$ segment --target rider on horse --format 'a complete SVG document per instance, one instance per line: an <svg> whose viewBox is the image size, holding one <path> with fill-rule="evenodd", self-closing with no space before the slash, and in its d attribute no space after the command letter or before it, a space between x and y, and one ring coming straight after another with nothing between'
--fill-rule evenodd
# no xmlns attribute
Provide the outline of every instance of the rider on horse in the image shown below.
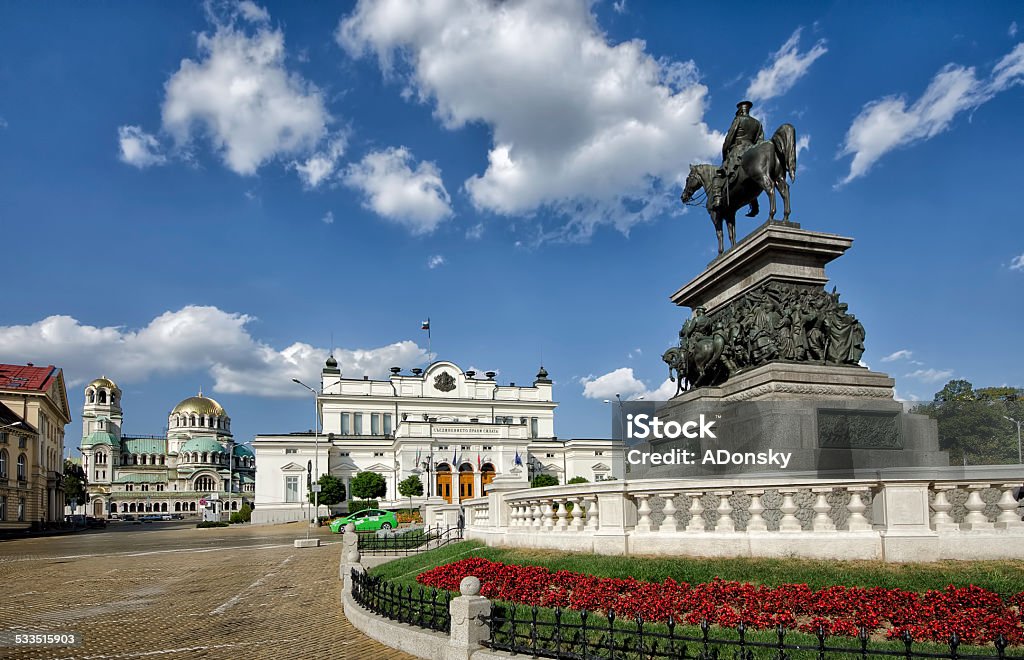
<svg viewBox="0 0 1024 660"><path fill-rule="evenodd" d="M752 147L764 141L764 132L762 123L748 114L753 104L749 101L741 101L737 106L737 112L723 144L723 163L715 179L712 206L717 208L721 205L723 191L736 176L737 171L740 167L742 156ZM750 209L746 216L755 217L759 211L757 197L750 204Z"/></svg>

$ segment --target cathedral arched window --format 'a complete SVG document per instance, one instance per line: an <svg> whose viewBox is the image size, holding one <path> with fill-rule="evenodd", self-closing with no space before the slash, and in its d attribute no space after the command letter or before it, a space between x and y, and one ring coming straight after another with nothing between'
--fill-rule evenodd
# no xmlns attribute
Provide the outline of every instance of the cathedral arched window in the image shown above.
<svg viewBox="0 0 1024 660"><path fill-rule="evenodd" d="M86 394L87 398L87 403L91 404L95 403L95 392L92 390L88 390Z"/></svg>
<svg viewBox="0 0 1024 660"><path fill-rule="evenodd" d="M203 463L204 463L208 462L209 456L207 452L203 452L201 458Z"/></svg>
<svg viewBox="0 0 1024 660"><path fill-rule="evenodd" d="M190 418L190 425L194 427L197 425L196 415L192 415Z"/></svg>
<svg viewBox="0 0 1024 660"><path fill-rule="evenodd" d="M107 403L106 402L106 392L103 390L99 390L98 393L98 403L103 404Z"/></svg>
<svg viewBox="0 0 1024 660"><path fill-rule="evenodd" d="M17 460L17 481L26 481L27 479L26 469L27 459L25 454L20 454Z"/></svg>
<svg viewBox="0 0 1024 660"><path fill-rule="evenodd" d="M8 460L8 454L6 450L0 448L0 478L6 479L8 470L7 466Z"/></svg>

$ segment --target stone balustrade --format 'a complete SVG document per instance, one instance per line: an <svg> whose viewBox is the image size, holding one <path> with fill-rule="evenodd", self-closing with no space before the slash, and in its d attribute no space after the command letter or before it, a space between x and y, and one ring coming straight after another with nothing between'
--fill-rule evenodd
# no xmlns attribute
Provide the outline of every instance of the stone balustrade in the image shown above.
<svg viewBox="0 0 1024 660"><path fill-rule="evenodd" d="M499 492L464 503L468 536L493 545L557 549L611 554L662 555L798 557L841 559L879 559L889 561L933 561L942 559L1017 558L1020 540L1024 540L1024 523L1013 492L1022 483L1014 465L972 470L932 470L928 479L914 479L904 471L849 479L821 479L812 475L746 476L730 479L675 479L614 481Z"/></svg>

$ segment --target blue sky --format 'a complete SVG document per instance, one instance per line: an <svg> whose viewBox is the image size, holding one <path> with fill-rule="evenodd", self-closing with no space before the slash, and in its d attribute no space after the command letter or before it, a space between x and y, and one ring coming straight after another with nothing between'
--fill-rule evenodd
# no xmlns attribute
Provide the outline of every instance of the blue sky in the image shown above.
<svg viewBox="0 0 1024 660"><path fill-rule="evenodd" d="M790 3L770 11L723 4L696 8L679 3L449 0L413 3L6 3L0 7L0 211L7 250L4 314L0 318L0 360L64 366L76 414L83 384L100 373L116 379L124 391L127 433L161 433L171 406L200 387L227 407L238 437L310 428L313 406L290 378L314 380L332 342L346 375L382 377L390 366L423 366L427 341L418 324L429 315L437 356L522 384L531 382L542 359L555 381L560 437L606 436L609 416L601 400L614 393L653 395L667 375L659 359L688 313L669 304L668 295L701 271L714 254L714 234L703 208L684 212L677 199L687 164L712 159L740 99L751 97L768 133L791 121L803 140L791 218L807 228L855 237L853 247L828 273L867 330L866 364L895 376L900 397L929 399L950 377L964 377L979 385L1023 384L1024 211L1015 197L1024 133L1019 128L1024 90L1024 11L1018 3ZM764 218L739 222L743 235Z"/></svg>

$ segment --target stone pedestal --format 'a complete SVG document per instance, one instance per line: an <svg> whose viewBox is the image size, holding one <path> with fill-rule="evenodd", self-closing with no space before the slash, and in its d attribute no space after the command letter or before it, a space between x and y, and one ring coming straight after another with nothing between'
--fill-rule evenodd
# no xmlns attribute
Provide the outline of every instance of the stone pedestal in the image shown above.
<svg viewBox="0 0 1024 660"><path fill-rule="evenodd" d="M844 254L854 241L847 237L804 230L794 223L766 223L714 261L702 273L670 296L675 305L704 309L705 317L691 323L689 333L700 342L686 344L694 360L702 347L713 346L716 353L698 386L675 397L656 413L663 420L687 421L715 415L717 438L652 442L650 449L661 453L676 447L704 455L708 449L757 454L771 449L792 454L787 471L815 471L835 478L854 470L902 467L948 466L948 454L939 451L936 422L924 416L907 414L893 396L894 379L858 364L853 331L843 331L856 325L837 296L826 293L825 265ZM777 466L751 465L697 465L651 468L641 476L656 477L772 472Z"/></svg>

